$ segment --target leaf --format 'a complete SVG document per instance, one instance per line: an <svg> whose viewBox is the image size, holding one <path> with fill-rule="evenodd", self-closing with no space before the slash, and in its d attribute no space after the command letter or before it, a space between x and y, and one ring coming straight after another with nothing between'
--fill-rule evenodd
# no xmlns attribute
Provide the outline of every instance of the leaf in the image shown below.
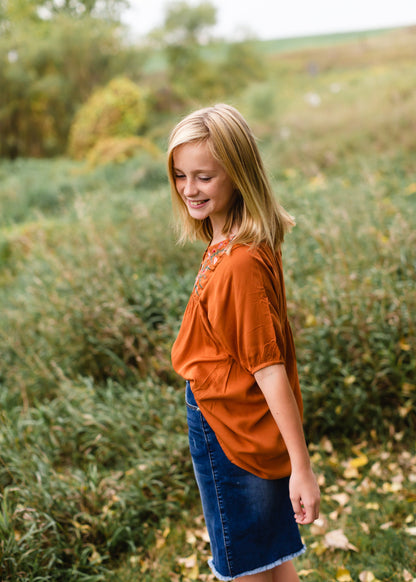
<svg viewBox="0 0 416 582"><path fill-rule="evenodd" d="M348 539L345 535L342 529L338 529L327 533L324 538L324 542L327 547L333 549L351 550L356 551L360 551L355 546L350 543Z"/></svg>
<svg viewBox="0 0 416 582"><path fill-rule="evenodd" d="M368 464L368 457L363 453L356 458L349 461L349 466L355 468L359 468Z"/></svg>
<svg viewBox="0 0 416 582"><path fill-rule="evenodd" d="M336 576L336 580L340 582L352 582L352 579L349 570L343 567L339 567L337 570Z"/></svg>
<svg viewBox="0 0 416 582"><path fill-rule="evenodd" d="M360 582L377 582L377 580L373 573L370 571L364 571L360 573L359 578Z"/></svg>
<svg viewBox="0 0 416 582"><path fill-rule="evenodd" d="M311 549L314 553L316 555L319 557L320 556L326 552L328 548L323 542L319 541L320 542L315 542L311 544Z"/></svg>
<svg viewBox="0 0 416 582"><path fill-rule="evenodd" d="M338 494L332 495L331 498L336 501L343 507L347 504L350 499L350 496L345 493L340 493Z"/></svg>
<svg viewBox="0 0 416 582"><path fill-rule="evenodd" d="M325 533L328 527L328 523L326 519L321 517L317 519L316 519L310 527L310 532L311 530L312 535L316 536L317 535L321 535Z"/></svg>
<svg viewBox="0 0 416 582"><path fill-rule="evenodd" d="M409 534L409 535L416 536L416 527L412 527L410 528L405 528L405 532Z"/></svg>

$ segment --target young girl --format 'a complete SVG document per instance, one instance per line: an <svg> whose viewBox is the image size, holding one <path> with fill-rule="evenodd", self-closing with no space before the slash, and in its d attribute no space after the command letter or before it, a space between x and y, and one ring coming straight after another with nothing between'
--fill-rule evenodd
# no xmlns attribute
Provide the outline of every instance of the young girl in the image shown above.
<svg viewBox="0 0 416 582"><path fill-rule="evenodd" d="M302 427L302 403L297 372L293 339L287 316L280 247L285 233L294 224L293 220L274 199L253 134L238 111L228 105L218 105L191 113L175 127L170 137L168 153L168 168L174 205L182 225L180 241L200 239L208 243L172 352L173 367L185 380L190 449L213 554L210 567L219 579L258 582L295 582L299 580L291 560L305 551L297 524L313 523L319 512L319 489L311 467Z"/></svg>

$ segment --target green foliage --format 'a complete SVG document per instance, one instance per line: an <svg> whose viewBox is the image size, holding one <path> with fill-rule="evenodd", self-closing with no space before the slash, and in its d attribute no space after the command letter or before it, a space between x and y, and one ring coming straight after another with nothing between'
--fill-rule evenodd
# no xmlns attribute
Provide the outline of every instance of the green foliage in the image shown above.
<svg viewBox="0 0 416 582"><path fill-rule="evenodd" d="M2 0L0 16L0 21L13 25L16 21L22 21L28 18L39 21L43 18L50 19L62 14L77 18L81 18L87 15L97 16L104 19L111 19L118 20L120 11L128 5L128 0L23 0Z"/></svg>
<svg viewBox="0 0 416 582"><path fill-rule="evenodd" d="M210 29L216 24L216 9L208 1L195 6L183 2L173 3L167 12L164 26L153 33L153 37L158 41L166 57L168 81L178 96L185 104L191 100L200 103L224 98L227 94L234 95L245 87L249 82L262 77L264 71L261 60L254 43L248 41L233 43L218 51L218 44L210 40Z"/></svg>
<svg viewBox="0 0 416 582"><path fill-rule="evenodd" d="M125 77L119 77L112 80L106 87L96 90L78 112L71 127L69 146L69 152L73 157L81 159L101 140L107 138L128 137L135 136L143 126L146 120L146 101L144 96L137 85Z"/></svg>
<svg viewBox="0 0 416 582"><path fill-rule="evenodd" d="M189 5L186 1L178 1L167 7L163 29L155 32L153 36L157 37L161 35L163 40L166 44L179 46L183 45L198 44L206 39L205 36L208 32L208 29L216 24L216 7L209 2L202 2L194 6Z"/></svg>
<svg viewBox="0 0 416 582"><path fill-rule="evenodd" d="M74 114L82 103L86 100L97 85L103 85L117 74L130 68L131 49L122 48L120 40L114 27L103 21L86 16L79 20L62 15L55 17L53 21L33 22L28 19L15 23L0 39L0 84L2 88L0 95L0 156L12 158L19 156L46 156L63 152L66 148L69 129ZM135 70L142 60L136 50Z"/></svg>
<svg viewBox="0 0 416 582"><path fill-rule="evenodd" d="M6 389L1 391L2 409L8 409L1 422L2 462L0 469L0 573L2 581L63 580L70 582L103 580L112 560L117 561L122 552L147 545L154 540L156 527L166 517L178 519L186 504L195 499L196 495L190 488L192 470L187 452L184 417L177 410L183 410L181 394L170 388L157 386L149 378L127 388L113 383L97 386L91 381L59 382L58 397L23 412L8 398Z"/></svg>

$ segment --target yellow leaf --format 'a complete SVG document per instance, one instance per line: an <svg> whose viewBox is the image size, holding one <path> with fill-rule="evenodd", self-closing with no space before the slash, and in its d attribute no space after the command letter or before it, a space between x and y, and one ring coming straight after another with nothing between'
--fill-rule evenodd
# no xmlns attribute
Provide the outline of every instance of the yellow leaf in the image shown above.
<svg viewBox="0 0 416 582"><path fill-rule="evenodd" d="M365 507L366 509L378 511L380 509L380 505L378 503L374 502L373 503L369 502L370 503L367 503Z"/></svg>
<svg viewBox="0 0 416 582"><path fill-rule="evenodd" d="M391 493L396 493L402 490L403 487L401 483L384 483L382 488L384 492Z"/></svg>
<svg viewBox="0 0 416 582"><path fill-rule="evenodd" d="M353 375L349 376L344 379L344 384L348 386L348 385L352 385L356 381L356 377Z"/></svg>
<svg viewBox="0 0 416 582"><path fill-rule="evenodd" d="M310 575L311 574L316 572L316 570L312 569L306 570L308 569L303 569L297 572L299 577L306 577Z"/></svg>
<svg viewBox="0 0 416 582"><path fill-rule="evenodd" d="M343 567L339 567L337 570L336 576L336 580L340 582L352 582L352 577L351 579L350 573L347 569Z"/></svg>
<svg viewBox="0 0 416 582"><path fill-rule="evenodd" d="M416 389L416 386L409 383L405 383L402 385L402 389L403 393L409 395L413 391Z"/></svg>
<svg viewBox="0 0 416 582"><path fill-rule="evenodd" d="M361 455L356 458L349 461L349 466L352 467L358 468L364 466L368 463L368 458L363 452Z"/></svg>
<svg viewBox="0 0 416 582"><path fill-rule="evenodd" d="M306 327L313 327L317 325L317 322L316 317L312 314L308 314L306 318L305 323Z"/></svg>
<svg viewBox="0 0 416 582"><path fill-rule="evenodd" d="M407 195L410 195L416 193L416 183L411 183L406 187L405 191Z"/></svg>
<svg viewBox="0 0 416 582"><path fill-rule="evenodd" d="M167 538L170 532L170 527L166 527L163 532L162 535L165 538Z"/></svg>
<svg viewBox="0 0 416 582"><path fill-rule="evenodd" d="M399 341L399 345L402 351L410 351L411 347L409 343L407 342L405 338L403 338Z"/></svg>
<svg viewBox="0 0 416 582"><path fill-rule="evenodd" d="M327 550L327 546L325 545L320 541L319 542L315 542L310 545L312 546L310 546L312 550L318 557L325 553Z"/></svg>

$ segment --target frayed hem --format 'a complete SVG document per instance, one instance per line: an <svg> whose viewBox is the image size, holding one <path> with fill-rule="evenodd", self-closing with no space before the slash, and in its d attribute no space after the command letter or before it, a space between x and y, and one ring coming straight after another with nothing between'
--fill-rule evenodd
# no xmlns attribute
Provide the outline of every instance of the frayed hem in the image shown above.
<svg viewBox="0 0 416 582"><path fill-rule="evenodd" d="M303 554L306 550L306 546L304 544L299 551L289 555L281 558L272 563L262 567L249 571L237 574L234 577L230 576L224 576L219 573L214 566L212 558L208 560L208 564L211 569L213 574L220 580L224 582L229 582L243 576L251 575L256 574L267 571L286 562L298 557Z"/></svg>

